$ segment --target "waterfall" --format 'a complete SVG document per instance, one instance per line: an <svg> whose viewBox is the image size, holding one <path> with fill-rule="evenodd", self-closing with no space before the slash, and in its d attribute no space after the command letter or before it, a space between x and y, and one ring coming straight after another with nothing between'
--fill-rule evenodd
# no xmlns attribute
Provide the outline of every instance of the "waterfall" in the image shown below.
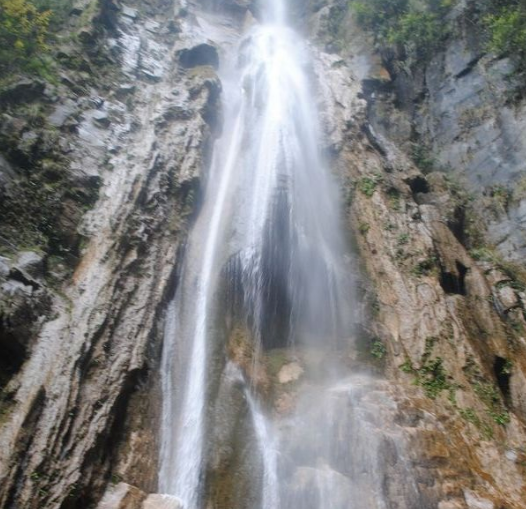
<svg viewBox="0 0 526 509"><path fill-rule="evenodd" d="M232 283L237 318L244 324L252 341L254 366L272 349L284 348L301 353L315 348L323 362L313 362L311 382L298 392L298 408L288 417L278 421L258 393L257 383L239 376L245 386L246 418L252 429L255 463L251 482L261 490L251 509L314 509L366 507L384 509L383 472L378 457L382 442L376 431L385 427L360 410L363 394L353 383L340 385L345 367L339 350L353 333L352 285L336 183L320 152L320 131L312 61L307 43L288 25L284 0L270 0L261 5L261 21L253 25L226 57L220 70L224 101L224 134L216 144L204 198L204 204L189 239L180 285L168 310L162 365L163 401L159 482L161 491L179 498L185 509L201 509L206 505L209 459L218 455L211 440L210 418L215 370L225 355L225 285ZM345 433L355 449L347 448ZM349 418L349 405L356 406ZM228 451L240 445L229 444ZM364 471L370 477L363 482Z"/></svg>

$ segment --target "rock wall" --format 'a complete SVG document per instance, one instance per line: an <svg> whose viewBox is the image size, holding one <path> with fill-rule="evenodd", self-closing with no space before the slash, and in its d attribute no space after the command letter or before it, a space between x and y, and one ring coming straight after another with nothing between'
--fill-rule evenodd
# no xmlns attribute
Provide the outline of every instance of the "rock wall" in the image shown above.
<svg viewBox="0 0 526 509"><path fill-rule="evenodd" d="M455 3L444 22L450 33L430 59L415 60L381 45L376 46L372 37L359 29L347 5L337 0L321 7L314 5L315 14L310 18L320 40L329 50L338 52L351 64L355 73L365 80L365 92L369 97L369 120L376 130L396 143L425 172L438 169L454 177L473 197L476 215L484 218L485 242L506 259L521 262L525 253L524 196L525 122L526 102L523 91L523 75L517 72L517 63L511 57L488 54L479 2L464 0Z"/></svg>
<svg viewBox="0 0 526 509"><path fill-rule="evenodd" d="M71 22L79 41L63 47L63 58L71 62L55 91L42 82L21 82L11 90L25 104L45 104L36 126L24 124L25 112L12 110L1 118L4 135L0 163L0 191L4 198L26 168L46 169L45 156L54 145L52 161L61 169L60 185L81 192L60 200L65 206L49 215L63 234L57 244L71 250L74 256L54 258L55 252L19 245L8 247L0 261L0 332L2 401L0 408L0 507L90 507L99 502L107 485L112 485L98 507L146 507L156 489L158 401L157 373L164 306L177 287L177 272L187 230L199 208L199 188L214 137L220 132L220 84L214 70L220 57L205 35L210 26L196 20L193 5L156 1L124 5L108 0L76 6L78 20ZM522 180L524 103L506 99L513 63L486 55L460 8L450 20L456 28L443 50L427 66L394 73L340 2L297 3L299 28L311 31L321 86L319 92L326 134L325 147L341 179L349 221L362 262L363 327L354 361L367 364L388 382L381 386L397 404L390 417L409 445L410 461L426 507L442 509L522 509L525 500L526 344L524 270L490 251L492 243L507 260L520 260L524 249ZM219 29L237 31L249 3L235 0L227 4L233 25ZM414 159L414 143L425 147L432 165ZM405 506L393 496L393 508ZM102 68L100 80L91 77Z"/></svg>
<svg viewBox="0 0 526 509"><path fill-rule="evenodd" d="M363 291L366 304L362 345L389 380L400 410L398 423L405 431L418 484L432 508L522 507L526 496L524 459L526 367L523 291L524 268L507 262L490 249L493 243L502 256L515 260L521 259L522 225L514 221L511 235L506 234L510 218L521 205L520 194L511 191L505 207L497 208L495 186L518 189L522 166L519 154L524 150L522 140L510 143L510 132L520 132L523 121L523 102L506 103L506 95L517 88L504 78L511 73L512 63L483 54L472 27L467 26L465 17L469 4L453 12L454 30L444 49L428 64L405 70L401 62L396 73L388 65L393 61L374 52L372 38L360 30L349 12L338 1L324 6L312 5L309 20L314 39L336 56L333 73L341 78L327 77L329 95L337 106L330 117L339 124L344 139L329 139L328 152L332 154L342 177L342 186L348 197L349 216L363 264ZM423 168L414 154L414 147L424 147L433 163ZM485 110L474 122L462 122L468 115ZM349 111L349 92L354 90L355 101Z"/></svg>
<svg viewBox="0 0 526 509"><path fill-rule="evenodd" d="M12 350L24 347L24 354L3 387L0 441L0 506L8 508L57 507L88 507L98 500L113 471L115 480L120 465L134 483L148 491L156 490L156 404L151 403L158 376L149 377L159 358L163 306L177 285L177 262L184 249L185 232L197 205L197 193L212 143L220 124L219 99L220 87L211 58L183 60L183 56L207 39L195 30L183 30L180 26L193 21L177 15L178 6L163 2L124 6L110 1L78 7L90 19L79 28L78 39L87 53L96 46L99 57L108 60L111 72L90 60L90 82L80 81L86 72L64 74L46 121L56 126L67 146L68 177L102 181L98 203L76 224L83 241L73 275L52 287L45 269L50 256L21 253L16 260L2 260L2 338ZM96 79L96 71L108 73Z"/></svg>

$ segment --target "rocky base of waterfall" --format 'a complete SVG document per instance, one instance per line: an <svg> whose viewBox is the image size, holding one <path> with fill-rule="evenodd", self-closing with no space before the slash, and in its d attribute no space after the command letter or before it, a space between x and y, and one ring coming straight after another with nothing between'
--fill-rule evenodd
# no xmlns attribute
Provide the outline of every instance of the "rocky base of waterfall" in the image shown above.
<svg viewBox="0 0 526 509"><path fill-rule="evenodd" d="M155 494L147 494L139 489L126 483L121 482L108 488L96 509L184 509L179 500L175 497L167 495Z"/></svg>
<svg viewBox="0 0 526 509"><path fill-rule="evenodd" d="M160 391L158 377L165 307L177 288L187 232L200 207L199 190L209 164L213 142L221 131L221 84L216 74L221 44L254 18L247 1L231 1L217 28L199 18L199 5L158 0L137 3L108 0L85 3L79 23L71 28L79 38L60 49L68 65L57 84L24 78L0 94L0 104L9 108L0 118L0 256L0 508L179 509L178 500L157 493L158 437ZM523 130L525 102L501 103L512 62L481 53L459 11L458 27L430 65L414 70L414 75L392 74L349 14L342 17L348 35L335 47L330 28L339 1L298 4L298 19L311 33L324 133L324 148L340 180L349 227L362 263L357 271L363 325L341 362L351 371L367 370L367 381L354 381L335 406L342 444L354 440L348 432L364 426L374 431L378 456L386 473L384 486L392 509L523 509L526 498L526 287L524 225L523 140L508 134ZM251 345L242 332L232 335L221 363L236 362L283 424L304 402L300 396L314 356L276 348L265 353L263 366L253 366ZM233 509L233 450L226 444L210 466L210 508ZM243 430L230 417L248 418L248 404L240 390L217 420L216 441L227 441ZM300 491L321 476L352 497L352 481L340 472L322 467L289 473L290 483ZM415 135L441 164L425 169L414 156ZM365 411L358 425L348 398ZM361 453L365 444L352 444ZM386 414L373 415L380 406Z"/></svg>

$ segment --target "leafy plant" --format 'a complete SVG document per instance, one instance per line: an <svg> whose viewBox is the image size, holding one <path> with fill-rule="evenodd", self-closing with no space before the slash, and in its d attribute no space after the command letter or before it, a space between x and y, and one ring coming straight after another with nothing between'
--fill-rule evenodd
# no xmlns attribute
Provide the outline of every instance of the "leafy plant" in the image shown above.
<svg viewBox="0 0 526 509"><path fill-rule="evenodd" d="M384 344L379 340L375 340L372 345L371 350L371 355L377 359L381 360L382 359L386 356L387 352L387 350Z"/></svg>
<svg viewBox="0 0 526 509"><path fill-rule="evenodd" d="M409 12L400 18L398 24L389 30L388 35L388 43L394 44L403 45L419 58L428 58L437 47L444 35L444 26L436 14L431 12Z"/></svg>
<svg viewBox="0 0 526 509"><path fill-rule="evenodd" d="M359 231L362 235L366 235L369 231L371 227L370 226L368 223L360 223L359 227Z"/></svg>
<svg viewBox="0 0 526 509"><path fill-rule="evenodd" d="M412 268L411 272L414 276L419 277L429 275L436 267L437 261L436 257L430 257L420 261Z"/></svg>
<svg viewBox="0 0 526 509"><path fill-rule="evenodd" d="M27 0L0 0L0 71L9 72L18 67L31 69L39 66L38 57L48 51L47 41L49 23L51 16L51 11L47 10L41 11L34 4Z"/></svg>
<svg viewBox="0 0 526 509"><path fill-rule="evenodd" d="M503 405L501 397L495 385L489 382L479 381L474 384L474 391L484 404L487 406L490 417L499 425L505 425L510 422L510 418L509 414Z"/></svg>
<svg viewBox="0 0 526 509"><path fill-rule="evenodd" d="M432 172L435 168L436 164L436 160L432 155L428 147L420 143L413 143L411 147L411 158L415 164L424 174Z"/></svg>
<svg viewBox="0 0 526 509"><path fill-rule="evenodd" d="M364 28L373 32L378 42L383 45L400 46L418 59L428 58L446 34L446 25L443 21L443 16L450 7L451 1L429 0L417 3L406 0L372 0L366 1L352 0L351 5L357 20Z"/></svg>
<svg viewBox="0 0 526 509"><path fill-rule="evenodd" d="M494 13L487 16L485 21L490 33L489 48L492 51L499 54L507 54L518 57L523 63L526 63L526 7L523 2L513 2L512 5L506 6Z"/></svg>
<svg viewBox="0 0 526 509"><path fill-rule="evenodd" d="M377 188L378 184L382 181L382 177L378 175L373 176L361 178L358 184L358 188L364 195L368 197L372 197Z"/></svg>
<svg viewBox="0 0 526 509"><path fill-rule="evenodd" d="M400 234L397 239L397 244L400 246L406 245L409 241L409 239L410 237L408 233L403 233L405 234Z"/></svg>

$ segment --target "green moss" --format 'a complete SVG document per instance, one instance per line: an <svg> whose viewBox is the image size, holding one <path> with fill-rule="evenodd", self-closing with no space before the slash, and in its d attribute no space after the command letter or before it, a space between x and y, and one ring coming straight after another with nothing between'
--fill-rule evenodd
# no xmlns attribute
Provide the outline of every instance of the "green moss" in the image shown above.
<svg viewBox="0 0 526 509"><path fill-rule="evenodd" d="M387 190L387 195L388 205L392 210L396 212L400 212L402 208L401 205L401 198L400 193L397 189L392 187Z"/></svg>
<svg viewBox="0 0 526 509"><path fill-rule="evenodd" d="M0 203L0 237L4 249L14 252L23 247L29 247L59 257L71 264L76 262L79 238L75 231L74 221L80 218L83 213L94 204L98 197L100 181L95 179L82 186L74 186L71 182L68 159L62 152L59 144L60 132L46 123L46 111L42 105L18 105L9 112L16 118L26 118L33 129L34 136L25 145L16 139L12 139L9 133L0 136L0 147L7 158L16 164L19 177L12 183L10 191ZM68 207L68 224L64 223L63 219L66 203Z"/></svg>

